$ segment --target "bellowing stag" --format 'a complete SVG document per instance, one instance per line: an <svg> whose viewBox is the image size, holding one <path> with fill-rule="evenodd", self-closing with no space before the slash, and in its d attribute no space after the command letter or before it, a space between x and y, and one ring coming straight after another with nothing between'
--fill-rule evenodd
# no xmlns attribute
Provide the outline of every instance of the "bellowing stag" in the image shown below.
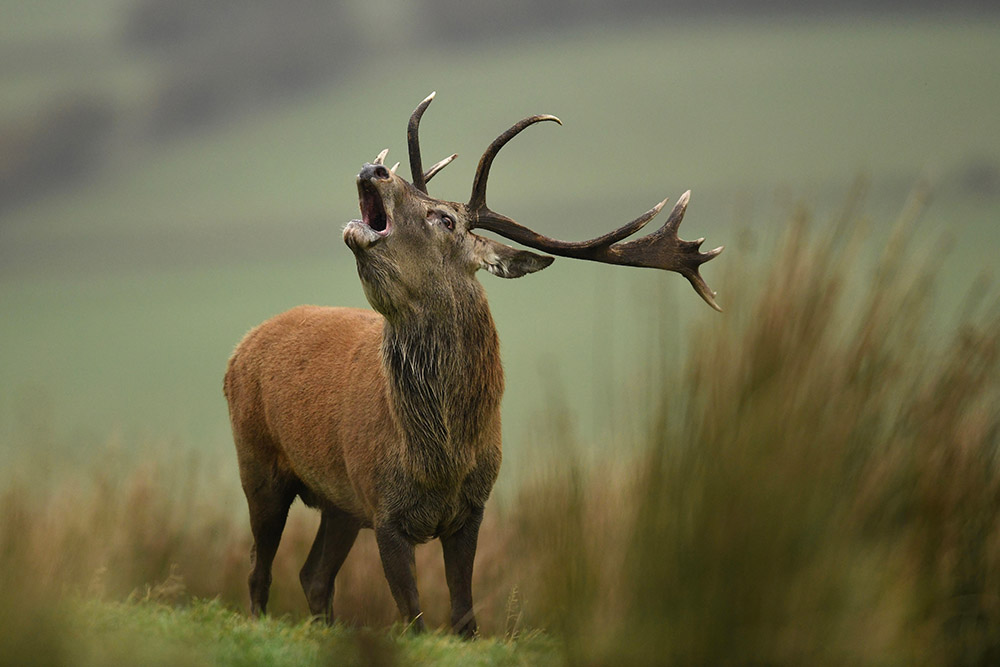
<svg viewBox="0 0 1000 667"><path fill-rule="evenodd" d="M545 269L554 258L514 248L473 233L474 228L488 230L524 245L560 256L677 271L686 277L706 302L718 308L697 267L722 251L699 252L701 241L683 242L676 234L689 199L685 192L660 231L625 242L660 211L665 201L625 226L593 240L573 243L547 238L486 207L486 184L494 158L506 143L531 124L559 119L545 114L525 118L498 137L481 157L467 204L429 197L426 184L454 155L423 171L418 138L419 121L434 95L430 95L412 113L407 131L412 184L384 165L385 150L356 176L362 217L347 224L342 237L353 252L364 291L374 310L301 306L272 318L247 333L229 360L224 386L254 541L249 588L252 615L266 612L272 563L294 497L321 511L319 532L299 576L312 613L331 622L334 580L361 528L373 528L385 575L403 620L419 630L423 628L414 570L414 546L434 538L441 540L452 609L453 630L468 637L476 633L471 584L479 525L501 463L500 407L504 384L497 334L483 288L474 276L479 268L506 279Z"/></svg>

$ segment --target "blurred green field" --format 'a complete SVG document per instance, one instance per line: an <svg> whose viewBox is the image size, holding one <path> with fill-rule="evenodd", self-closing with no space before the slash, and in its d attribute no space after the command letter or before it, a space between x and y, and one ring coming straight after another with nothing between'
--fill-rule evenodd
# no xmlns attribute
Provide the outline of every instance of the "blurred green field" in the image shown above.
<svg viewBox="0 0 1000 667"><path fill-rule="evenodd" d="M316 513L294 505L275 563L269 618L254 623L230 609L245 607L248 537L237 485L227 482L219 451L188 453L129 440L91 451L81 467L39 458L0 493L0 654L14 664L315 663L335 654L337 663L384 664L731 664L822 665L997 664L1000 656L1000 307L996 287L969 294L960 319L942 323L932 299L939 263L911 236L914 207L896 223L874 266L863 245L870 237L858 210L848 210L831 226L810 225L805 211L790 217L774 249L739 256L721 272L719 287L735 297L725 318L702 318L680 338L684 359L670 353L673 310L661 302L641 329L661 350L635 379L644 399L635 403L621 386L609 392L634 421L629 451L613 440L590 461L583 453L595 434L582 432L558 401L547 402L537 432L550 446L530 451L532 466L515 491L489 503L479 541L474 584L482 641L466 643L447 636L448 596L439 542L417 547L415 565L430 636L402 638L371 531L363 531L338 577L334 604L339 624L330 631L303 623L305 606L297 574L317 527Z"/></svg>
<svg viewBox="0 0 1000 667"><path fill-rule="evenodd" d="M409 112L431 89L439 93L421 128L427 161L457 151L461 157L432 183L432 194L464 201L478 156L489 141L516 119L535 111L559 114L565 126L534 128L505 149L491 176L491 206L551 235L577 239L596 234L634 217L661 199L694 190L682 236L731 247L702 272L713 286L731 257L777 237L788 213L800 199L816 204L820 220L835 215L859 173L870 181L867 209L879 221L893 218L917 180L926 179L935 194L926 215L928 238L950 235L956 244L942 277L941 317L983 268L995 264L1000 212L1000 78L1000 25L987 22L875 19L831 22L648 23L638 28L585 29L453 51L441 44L411 55L391 51L357 68L330 89L166 144L162 150L127 153L73 188L7 213L0 224L0 462L37 448L83 458L110 438L228 452L228 430L220 380L229 352L247 328L299 302L365 306L340 227L358 211L353 181L358 166L387 145L391 160L405 157L404 128ZM721 323L678 277L561 260L542 274L511 282L484 277L499 328L508 376L505 416L507 481L538 446L538 420L557 397L588 441L624 441L631 424L629 389L652 354L681 354L650 338L651 304L666 301L676 314L675 339L694 321ZM117 62L101 81L125 96L142 83L134 63Z"/></svg>

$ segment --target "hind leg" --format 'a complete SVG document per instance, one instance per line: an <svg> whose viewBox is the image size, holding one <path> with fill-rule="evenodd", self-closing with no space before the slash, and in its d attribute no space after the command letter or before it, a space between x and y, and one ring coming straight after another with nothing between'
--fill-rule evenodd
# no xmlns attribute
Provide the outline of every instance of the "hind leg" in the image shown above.
<svg viewBox="0 0 1000 667"><path fill-rule="evenodd" d="M323 510L319 528L316 537L306 561L300 573L300 580L308 602L311 614L315 617L323 617L328 624L332 624L334 619L332 606L335 578L356 539L360 526L356 519L339 510Z"/></svg>
<svg viewBox="0 0 1000 667"><path fill-rule="evenodd" d="M252 555L252 570L248 578L251 614L255 617L265 613L271 584L271 568L285 524L289 508L296 494L293 480L281 476L274 469L262 473L252 468L242 468L241 475L249 509L251 528L254 539Z"/></svg>

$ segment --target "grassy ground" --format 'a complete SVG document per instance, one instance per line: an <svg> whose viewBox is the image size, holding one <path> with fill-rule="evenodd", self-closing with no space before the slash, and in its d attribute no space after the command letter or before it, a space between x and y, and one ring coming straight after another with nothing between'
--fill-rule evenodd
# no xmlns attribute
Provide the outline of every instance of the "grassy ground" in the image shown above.
<svg viewBox="0 0 1000 667"><path fill-rule="evenodd" d="M551 664L560 656L555 643L541 635L511 639L483 639L471 643L438 632L414 638L401 626L386 632L330 628L309 621L267 618L255 622L215 601L195 601L179 607L149 600L122 602L70 601L60 612L29 627L30 634L21 635L22 643L6 641L4 659L8 664L35 665L103 665L114 664L194 666L203 665L267 665L271 666L350 665L386 666L398 664L475 665L489 666ZM39 642L47 641L42 651Z"/></svg>

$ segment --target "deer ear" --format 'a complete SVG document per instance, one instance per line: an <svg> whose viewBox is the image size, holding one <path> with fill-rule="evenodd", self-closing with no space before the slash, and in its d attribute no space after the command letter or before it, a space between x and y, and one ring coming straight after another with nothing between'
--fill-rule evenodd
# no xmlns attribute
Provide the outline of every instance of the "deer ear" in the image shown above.
<svg viewBox="0 0 1000 667"><path fill-rule="evenodd" d="M515 278L544 269L554 261L553 257L513 248L502 243L476 235L472 235L476 238L475 252L479 267L486 270L494 275L505 278Z"/></svg>

